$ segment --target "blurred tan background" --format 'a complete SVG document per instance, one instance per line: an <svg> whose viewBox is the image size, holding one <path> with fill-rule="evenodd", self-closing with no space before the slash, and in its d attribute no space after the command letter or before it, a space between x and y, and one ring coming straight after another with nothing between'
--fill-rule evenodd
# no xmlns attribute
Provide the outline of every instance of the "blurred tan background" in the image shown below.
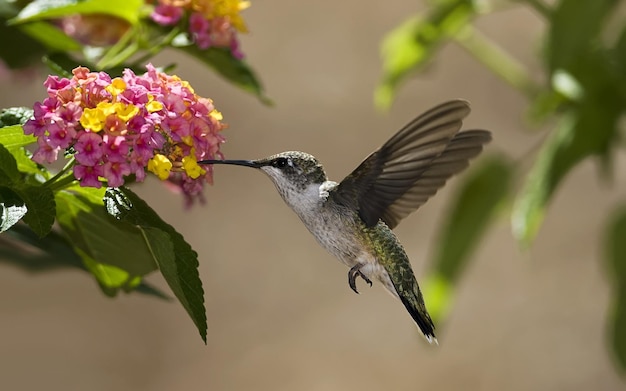
<svg viewBox="0 0 626 391"><path fill-rule="evenodd" d="M560 188L538 238L531 250L522 254L511 237L507 216L503 214L473 257L473 261L461 281L450 319L438 327L440 347L430 347L422 340L405 309L376 285L370 289L360 282L361 295L354 294L347 285L347 269L320 248L261 173L238 167L216 167L215 186L206 189L207 205L184 212L181 199L153 180L136 188L165 219L176 227L198 252L208 315L208 346L204 346L193 325L180 305L137 294L123 295L113 300L103 297L93 279L77 270L32 274L3 262L0 266L0 386L4 390L385 390L606 390L625 389L607 354L605 321L610 297L601 259L601 233L609 211L626 192L626 159L621 155L613 188L597 181L594 164L580 165ZM220 80L197 63L173 54L160 56L155 65L180 62L177 74L190 81L200 95L212 97L230 125L223 150L228 158L256 158L294 148L317 155L332 179L339 180L414 115L444 100L460 97L470 100L474 108L466 126L487 128L495 132L488 153L504 152L518 159L539 140L523 123L526 101L456 46L446 47L431 70L404 87L389 115L376 112L371 95L380 75L379 44L383 34L424 4L406 0L376 2L319 0L314 2L256 1L244 14L252 33L243 39L243 48L277 105L271 109ZM480 20L477 25L538 73L540 68L533 55L540 47L541 21L530 12L520 7ZM396 229L419 277L424 276L447 201L458 181L454 182ZM2 81L0 106L30 105L44 96L43 74L33 80ZM167 286L156 273L148 281L167 290Z"/></svg>

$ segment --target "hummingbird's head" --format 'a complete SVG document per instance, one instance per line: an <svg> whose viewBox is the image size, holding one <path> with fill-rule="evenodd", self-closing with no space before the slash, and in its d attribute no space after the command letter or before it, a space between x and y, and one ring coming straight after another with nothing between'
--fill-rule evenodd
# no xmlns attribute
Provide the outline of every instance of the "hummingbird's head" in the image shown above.
<svg viewBox="0 0 626 391"><path fill-rule="evenodd" d="M301 190L311 184L321 184L327 180L325 172L322 166L314 156L303 152L295 151L284 152L265 158L256 161L260 169L266 173L278 187L295 187Z"/></svg>
<svg viewBox="0 0 626 391"><path fill-rule="evenodd" d="M327 180L326 174L322 166L314 156L303 152L295 151L288 151L257 160L205 160L197 162L200 164L227 164L238 165L256 168L262 170L272 181L284 200L292 207L310 190L315 190L316 194L319 194L319 186Z"/></svg>

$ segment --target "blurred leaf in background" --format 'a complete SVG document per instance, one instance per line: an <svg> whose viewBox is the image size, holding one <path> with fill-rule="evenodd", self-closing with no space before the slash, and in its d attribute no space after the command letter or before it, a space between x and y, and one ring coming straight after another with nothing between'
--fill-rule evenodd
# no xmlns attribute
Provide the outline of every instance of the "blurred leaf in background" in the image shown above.
<svg viewBox="0 0 626 391"><path fill-rule="evenodd" d="M609 319L610 323L609 328L611 348L616 359L623 368L626 368L626 239L626 207L622 206L611 216L607 231L607 236L605 252L606 262L606 268L612 285L613 299L612 308L610 312Z"/></svg>
<svg viewBox="0 0 626 391"><path fill-rule="evenodd" d="M504 202L509 195L510 187L514 172L514 166L508 158L494 155L482 161L464 178L463 182L456 191L447 216L439 234L435 256L431 264L431 270L424 284L424 295L427 300L432 318L436 321L443 320L449 311L455 287L473 252L499 209L503 206Z"/></svg>

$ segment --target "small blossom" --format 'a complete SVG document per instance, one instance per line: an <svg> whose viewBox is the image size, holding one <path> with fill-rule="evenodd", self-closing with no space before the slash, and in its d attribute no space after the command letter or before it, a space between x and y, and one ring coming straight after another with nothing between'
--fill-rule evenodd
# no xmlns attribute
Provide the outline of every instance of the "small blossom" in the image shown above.
<svg viewBox="0 0 626 391"><path fill-rule="evenodd" d="M164 4L160 4L155 7L154 11L151 16L154 21L159 24L164 25L173 25L177 23L181 18L184 12L182 8L176 6Z"/></svg>
<svg viewBox="0 0 626 391"><path fill-rule="evenodd" d="M103 172L102 176L106 178L108 183L108 187L118 187L124 185L124 176L131 174L130 165L123 161L116 161L118 162L111 161L107 161L103 166Z"/></svg>
<svg viewBox="0 0 626 391"><path fill-rule="evenodd" d="M171 162L166 156L160 154L156 154L148 163L147 169L157 175L161 180L165 180L169 177L172 166L173 166Z"/></svg>
<svg viewBox="0 0 626 391"><path fill-rule="evenodd" d="M113 136L106 133L103 137L104 152L108 161L117 162L122 162L127 160L127 156L129 151L129 146L127 142L125 137L121 136Z"/></svg>
<svg viewBox="0 0 626 391"><path fill-rule="evenodd" d="M39 137L37 141L38 147L35 151L32 157L32 160L40 164L47 163L51 163L56 161L60 147L56 146L57 147L51 146L46 137Z"/></svg>
<svg viewBox="0 0 626 391"><path fill-rule="evenodd" d="M190 178L195 179L202 175L206 174L206 172L201 166L197 164L197 160L195 158L192 153L192 155L185 156L182 160L183 168L185 172Z"/></svg>
<svg viewBox="0 0 626 391"><path fill-rule="evenodd" d="M76 165L74 168L74 175L80 182L80 187L88 187L101 188L102 184L99 179L100 176L103 176L103 171L102 166L90 166Z"/></svg>
<svg viewBox="0 0 626 391"><path fill-rule="evenodd" d="M103 128L106 117L102 109L100 108L85 108L82 115L80 119L80 124L86 129L96 132L101 131Z"/></svg>
<svg viewBox="0 0 626 391"><path fill-rule="evenodd" d="M110 85L104 89L113 95L119 95L124 92L126 88L126 84L123 79L119 78L114 78L116 79L113 79Z"/></svg>
<svg viewBox="0 0 626 391"><path fill-rule="evenodd" d="M114 103L114 107L116 115L123 121L129 121L133 117L139 112L139 108L132 104L118 103Z"/></svg>
<svg viewBox="0 0 626 391"><path fill-rule="evenodd" d="M104 152L101 147L102 143L102 139L98 134L91 132L82 132L77 141L74 147L77 152L75 156L77 161L81 164L88 166L94 166L99 162Z"/></svg>
<svg viewBox="0 0 626 391"><path fill-rule="evenodd" d="M69 147L72 141L76 137L76 132L73 126L62 126L63 122L59 121L59 122L52 123L47 127L48 135L48 144L54 147L66 148Z"/></svg>
<svg viewBox="0 0 626 391"><path fill-rule="evenodd" d="M163 109L163 104L160 102L159 102L152 100L153 101L149 101L147 105L145 106L149 113L150 112L151 113L159 111Z"/></svg>

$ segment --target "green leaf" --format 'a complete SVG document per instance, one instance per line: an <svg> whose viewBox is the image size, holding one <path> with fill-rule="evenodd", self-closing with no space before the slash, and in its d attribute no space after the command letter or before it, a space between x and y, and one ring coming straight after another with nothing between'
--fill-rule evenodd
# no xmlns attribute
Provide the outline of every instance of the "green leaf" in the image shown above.
<svg viewBox="0 0 626 391"><path fill-rule="evenodd" d="M611 15L613 8L620 2L616 0L596 0L592 1L570 0L561 0L552 12L546 50L548 64L551 74L559 69L569 70L576 67L581 57L597 46L597 42L607 17Z"/></svg>
<svg viewBox="0 0 626 391"><path fill-rule="evenodd" d="M386 35L381 46L381 54L383 62L383 77L375 93L376 106L383 109L388 109L392 103L400 83L410 75L428 63L437 49L448 39L457 33L472 20L476 13L476 2L471 0L449 0L439 2L424 15L420 14L411 17Z"/></svg>
<svg viewBox="0 0 626 391"><path fill-rule="evenodd" d="M521 191L519 192L513 208L512 219L512 226L513 234L523 246L528 246L536 235L543 220L545 208L560 182L571 169L583 159L592 155L602 156L608 154L608 149L616 134L619 119L623 108L619 98L611 98L607 90L604 94L606 99L599 99L591 95L578 105L574 106L571 110L563 114L561 122L558 127L543 145Z"/></svg>
<svg viewBox="0 0 626 391"><path fill-rule="evenodd" d="M33 110L29 108L25 107L13 107L0 110L0 128L6 127L14 125L22 125L28 121L33 115ZM3 133L0 131L0 135Z"/></svg>
<svg viewBox="0 0 626 391"><path fill-rule="evenodd" d="M612 72L617 76L619 80L618 84L620 93L623 100L626 99L626 73L622 70L626 69L626 25L624 25L620 34L613 48L609 51L610 63L613 67Z"/></svg>
<svg viewBox="0 0 626 391"><path fill-rule="evenodd" d="M103 293L110 297L115 297L121 288L122 289L131 284L134 279L129 274L129 273L121 268L104 263L100 263L97 261L85 251L77 247L73 249L79 254L84 266L96 279Z"/></svg>
<svg viewBox="0 0 626 391"><path fill-rule="evenodd" d="M166 223L140 198L127 188L109 188L105 198L109 213L119 219L140 227L153 252L158 255L155 259L163 276L175 295L189 314L198 329L202 339L206 342L207 325L206 320L206 311L204 305L204 293L198 271L198 265L197 254L178 232L173 227Z"/></svg>
<svg viewBox="0 0 626 391"><path fill-rule="evenodd" d="M14 188L14 190L26 204L28 211L22 220L40 237L45 237L51 230L55 219L56 207L53 191L48 188L40 185L32 185L22 184Z"/></svg>
<svg viewBox="0 0 626 391"><path fill-rule="evenodd" d="M16 193L9 188L4 186L0 186L0 232L3 232L7 230L17 223L27 212L27 208L24 202Z"/></svg>
<svg viewBox="0 0 626 391"><path fill-rule="evenodd" d="M214 47L204 50L200 49L195 45L188 45L177 48L194 57L213 68L219 74L227 80L240 88L253 94L263 103L267 105L273 105L272 101L265 95L264 90L258 78L253 70L245 61L235 58L229 49L219 48Z"/></svg>
<svg viewBox="0 0 626 391"><path fill-rule="evenodd" d="M51 190L40 185L31 185L22 180L22 173L18 170L18 166L16 160L10 151L0 143L0 184L6 185L12 188L12 192L16 193L21 201L20 205L24 204L27 211L23 216L23 221L36 233L41 237L47 235L50 231L54 222L55 214L55 206L53 194ZM19 207L19 213L23 212L21 205ZM21 151L16 151L16 153L24 153ZM7 128L3 128L0 132L5 130Z"/></svg>
<svg viewBox="0 0 626 391"><path fill-rule="evenodd" d="M23 147L8 150L11 152L17 163L18 170L23 173L27 174L40 175L42 178L47 179L50 177L50 173L46 169L39 166L35 162L31 160L31 153ZM24 179L32 184L41 183L41 180L29 180L32 179L28 177Z"/></svg>
<svg viewBox="0 0 626 391"><path fill-rule="evenodd" d="M6 245L0 242L0 260L14 265L25 271L32 273L50 271L62 268L78 268L85 270L81 260L70 245L66 239L57 232L53 231L44 238L40 238L29 228L24 224L17 224L4 234L0 236L0 241L6 241Z"/></svg>
<svg viewBox="0 0 626 391"><path fill-rule="evenodd" d="M28 21L56 18L78 14L100 14L111 15L125 20L134 25L139 22L140 9L143 5L143 1L139 0L35 0L30 3L19 13L17 17L11 20L12 23L22 23Z"/></svg>
<svg viewBox="0 0 626 391"><path fill-rule="evenodd" d="M37 237L32 231L20 223L0 237L0 262L13 265L29 273L39 273L68 268L77 269L87 271L82 259L75 251L66 238L54 230L44 238ZM171 300L171 298L154 286L143 281L132 291L139 293L156 297L165 300ZM17 247L16 242L22 243Z"/></svg>
<svg viewBox="0 0 626 391"><path fill-rule="evenodd" d="M612 214L612 218L608 225L606 239L605 254L607 273L610 281L613 286L613 302L609 317L610 327L610 334L612 349L616 363L621 367L621 370L626 372L626 206L623 206Z"/></svg>
<svg viewBox="0 0 626 391"><path fill-rule="evenodd" d="M42 21L36 21L38 22L27 23L19 26L20 30L29 36L33 38L46 47L50 51L59 51L63 52L70 51L76 51L81 49L82 45L72 38L67 35L57 27L49 23Z"/></svg>
<svg viewBox="0 0 626 391"><path fill-rule="evenodd" d="M21 176L20 172L18 170L16 160L5 146L0 143L0 184L8 185L19 181Z"/></svg>
<svg viewBox="0 0 626 391"><path fill-rule="evenodd" d="M514 170L513 164L503 157L493 156L482 161L463 182L454 199L452 205L440 232L433 264L433 269L424 284L424 294L428 299L430 313L434 320L444 318L452 300L453 289L466 266L473 251L484 234L495 213L509 194L511 181Z"/></svg>
<svg viewBox="0 0 626 391"><path fill-rule="evenodd" d="M12 155L17 163L17 167L20 172L24 173L40 175L46 178L50 177L48 171L39 167L36 163L31 160L31 153L23 147L35 143L37 139L31 135L24 135L22 125L11 125L0 128L0 144L5 146ZM17 121L23 123L30 118L32 114L32 110L24 108L12 108L0 113L0 120L5 121L8 123Z"/></svg>
<svg viewBox="0 0 626 391"><path fill-rule="evenodd" d="M156 264L152 253L140 229L130 224L116 220L108 215L104 206L104 190L89 188L81 188L77 186L56 193L57 209L57 219L61 227L83 259L85 265L94 275L107 293L115 294L120 289L130 288L135 279L156 270Z"/></svg>
<svg viewBox="0 0 626 391"><path fill-rule="evenodd" d="M21 125L13 125L11 126L7 126L0 128L0 142L6 149L10 150L32 144L37 141L36 137L29 135L24 135L23 129Z"/></svg>

